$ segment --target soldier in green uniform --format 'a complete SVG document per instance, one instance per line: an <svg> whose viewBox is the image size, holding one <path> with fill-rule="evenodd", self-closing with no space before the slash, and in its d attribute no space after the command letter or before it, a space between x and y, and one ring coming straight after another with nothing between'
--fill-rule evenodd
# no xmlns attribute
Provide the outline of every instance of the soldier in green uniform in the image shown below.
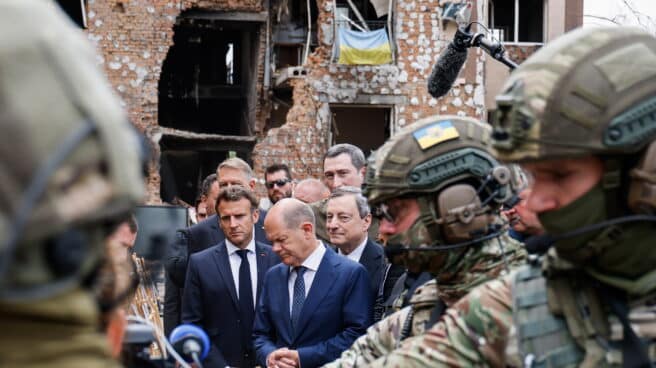
<svg viewBox="0 0 656 368"><path fill-rule="evenodd" d="M96 64L96 57L85 36L54 3L42 0L4 0L0 5L0 188L0 367L35 367L114 367L119 365L111 356L106 327L113 319L111 313L130 292L116 287L126 275L115 275L117 258L110 257L113 250L106 247L106 237L143 196L142 146ZM118 342L120 335L112 332L111 336Z"/></svg>
<svg viewBox="0 0 656 368"><path fill-rule="evenodd" d="M337 360L325 367L352 367L364 365L392 351L406 338L422 334L436 322L446 308L454 303L476 286L502 275L508 274L511 269L524 263L525 255L522 245L507 235L507 228L501 224L499 214L500 205L508 202L516 193L511 182L510 171L496 162L486 144L490 140L491 127L472 119L453 116L435 116L421 120L402 130L382 146L369 161L363 190L380 220L380 232L387 237L387 245L404 248L408 268L430 271L434 278L415 291L408 306L373 325Z"/></svg>
<svg viewBox="0 0 656 368"><path fill-rule="evenodd" d="M522 163L532 178L532 190L526 205L537 214L547 234L531 248L546 253L542 258L519 269L515 273L476 288L447 311L442 320L423 336L406 340L400 348L368 365L373 367L506 366L543 367L653 367L656 360L656 254L654 250L656 195L656 38L638 29L616 27L578 29L544 46L514 71L497 99L498 109L492 141L502 160Z"/></svg>

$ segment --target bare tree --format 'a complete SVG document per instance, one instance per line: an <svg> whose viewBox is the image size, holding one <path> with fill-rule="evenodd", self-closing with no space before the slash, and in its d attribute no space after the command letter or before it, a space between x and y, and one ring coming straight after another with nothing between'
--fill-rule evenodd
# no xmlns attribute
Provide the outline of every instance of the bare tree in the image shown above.
<svg viewBox="0 0 656 368"><path fill-rule="evenodd" d="M622 10L617 14L610 17L594 14L584 14L584 17L595 19L618 25L632 25L640 27L653 34L656 34L656 18L642 12L637 8L632 0L617 0L617 4Z"/></svg>

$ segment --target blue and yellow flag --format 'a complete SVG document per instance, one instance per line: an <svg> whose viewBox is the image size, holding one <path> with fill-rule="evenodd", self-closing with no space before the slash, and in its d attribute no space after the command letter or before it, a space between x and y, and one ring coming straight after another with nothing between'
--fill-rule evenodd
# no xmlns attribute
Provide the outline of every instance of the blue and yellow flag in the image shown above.
<svg viewBox="0 0 656 368"><path fill-rule="evenodd" d="M423 151L424 150L445 141L458 138L459 134L457 130L453 125L451 121L439 121L424 127L414 132L413 136Z"/></svg>
<svg viewBox="0 0 656 368"><path fill-rule="evenodd" d="M386 31L384 28L368 32L355 31L343 28L339 28L339 56L338 63L343 64L374 65L392 63L392 58L391 49Z"/></svg>

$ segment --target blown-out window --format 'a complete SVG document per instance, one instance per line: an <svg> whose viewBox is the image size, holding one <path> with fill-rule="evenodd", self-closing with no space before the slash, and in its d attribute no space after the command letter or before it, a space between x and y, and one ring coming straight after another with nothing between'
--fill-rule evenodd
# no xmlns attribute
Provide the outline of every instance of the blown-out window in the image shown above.
<svg viewBox="0 0 656 368"><path fill-rule="evenodd" d="M502 42L509 42L516 43L520 42L535 43L540 43L544 42L545 12L545 0L489 0L489 15L488 13L489 24L495 36Z"/></svg>

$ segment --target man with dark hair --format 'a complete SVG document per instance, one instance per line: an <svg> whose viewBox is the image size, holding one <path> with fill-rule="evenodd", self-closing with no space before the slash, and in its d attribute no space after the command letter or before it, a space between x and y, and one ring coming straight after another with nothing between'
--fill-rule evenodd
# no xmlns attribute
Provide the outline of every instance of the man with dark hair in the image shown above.
<svg viewBox="0 0 656 368"><path fill-rule="evenodd" d="M364 154L360 148L351 144L344 143L335 145L329 148L325 155L323 160L324 182L329 188L332 191L341 186L345 186L361 187L364 177L366 160Z"/></svg>
<svg viewBox="0 0 656 368"><path fill-rule="evenodd" d="M254 226L257 222L259 215L257 199L251 191L241 186L230 186L220 191L217 200L217 210L220 225L226 236L225 240L210 248L190 256L182 301L182 322L200 325L208 334L211 340L211 350L203 366L221 368L227 366L248 367L256 365L251 338L255 306L257 302L264 275L269 268L280 261L268 245L254 241Z"/></svg>
<svg viewBox="0 0 656 368"><path fill-rule="evenodd" d="M136 218L134 214L130 213L131 214L126 215L124 221L122 221L110 236L109 239L118 243L122 245L126 249L130 251L132 250L136 240L138 230L138 226Z"/></svg>
<svg viewBox="0 0 656 368"><path fill-rule="evenodd" d="M265 168L265 186L266 186L269 199L272 205L284 198L288 198L292 196L293 184L291 175L288 166L284 164L275 164Z"/></svg>
<svg viewBox="0 0 656 368"><path fill-rule="evenodd" d="M310 368L319 366L338 357L371 323L371 298L367 273L363 266L329 250L316 238L314 230L314 214L309 206L295 199L287 198L273 206L265 222L265 229L273 244L273 249L281 258L283 263L272 268L266 275L253 333L258 365L265 367L297 367Z"/></svg>
<svg viewBox="0 0 656 368"><path fill-rule="evenodd" d="M186 229L179 230L176 234L176 238L165 264L167 276L170 280L167 290L169 297L165 297L164 314L164 328L167 335L180 321L180 304L179 297L175 298L173 288L181 289L184 285L187 266L188 255L201 251L224 240L225 236L223 231L219 225L219 217L215 214L202 221ZM222 189L232 186L241 186L253 191L255 182L250 166L243 160L235 157L224 160L217 168L217 179L218 187ZM266 211L260 211L260 215L256 225L254 234L256 241L269 244L263 229L263 221L266 216Z"/></svg>
<svg viewBox="0 0 656 368"><path fill-rule="evenodd" d="M216 201L218 194L219 190L219 186L217 178L217 175L214 173L209 175L205 178L201 184L198 198L199 202L196 207L197 209L197 218L198 222L199 222L215 214L216 212ZM200 210L201 204L204 204L205 211L203 216Z"/></svg>

